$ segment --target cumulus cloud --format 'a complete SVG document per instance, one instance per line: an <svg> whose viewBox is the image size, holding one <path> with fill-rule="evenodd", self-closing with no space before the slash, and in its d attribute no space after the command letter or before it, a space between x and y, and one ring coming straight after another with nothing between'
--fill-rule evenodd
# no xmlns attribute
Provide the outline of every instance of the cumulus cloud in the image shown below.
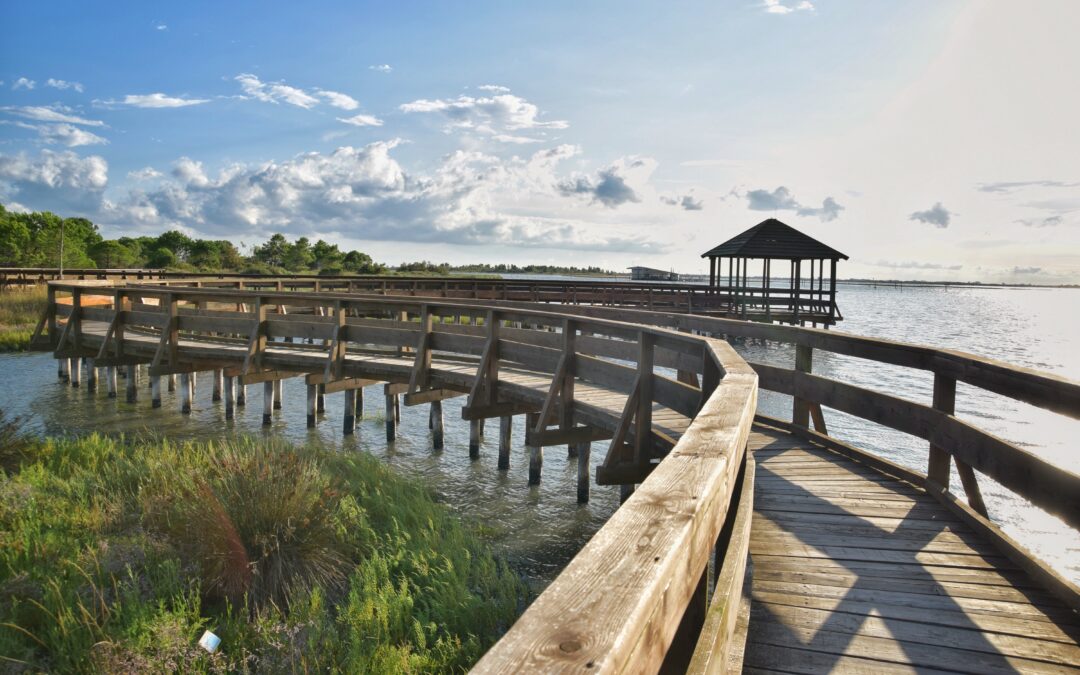
<svg viewBox="0 0 1080 675"><path fill-rule="evenodd" d="M19 77L13 82L12 89L17 90L22 89L31 90L36 87L36 81L24 77Z"/></svg>
<svg viewBox="0 0 1080 675"><path fill-rule="evenodd" d="M477 89L484 91L495 93L508 93L511 91L508 87L497 85L486 84L478 86Z"/></svg>
<svg viewBox="0 0 1080 675"><path fill-rule="evenodd" d="M142 95L130 94L125 96L121 103L124 105L141 108L173 108L184 107L203 104L209 102L209 99L197 99L169 96L163 93L151 93Z"/></svg>
<svg viewBox="0 0 1080 675"><path fill-rule="evenodd" d="M520 97L506 93L489 96L475 97L462 95L455 99L421 99L400 105L400 109L406 113L437 113L446 119L448 130L459 129L475 131L505 142L532 142L530 138L505 132L526 131L538 131L548 129L565 129L570 125L564 120L542 121L538 119L540 112L536 105Z"/></svg>
<svg viewBox="0 0 1080 675"><path fill-rule="evenodd" d="M703 210L703 202L699 199L695 199L692 194L684 194L686 195L661 196L660 199L663 203L673 206L678 206L689 211L696 211Z"/></svg>
<svg viewBox="0 0 1080 675"><path fill-rule="evenodd" d="M94 213L101 207L102 195L108 181L108 166L104 158L97 156L80 157L71 151L55 152L44 149L38 157L30 157L23 153L15 155L0 155L0 196L6 201L16 201L31 208L78 213Z"/></svg>
<svg viewBox="0 0 1080 675"><path fill-rule="evenodd" d="M132 171L127 174L129 179L140 181L150 180L162 177L162 173L151 167L145 167L138 170Z"/></svg>
<svg viewBox="0 0 1080 675"><path fill-rule="evenodd" d="M61 90L72 90L81 93L85 90L82 84L78 82L68 81L50 78L46 81L45 86Z"/></svg>
<svg viewBox="0 0 1080 675"><path fill-rule="evenodd" d="M814 5L807 0L802 0L796 4L785 4L780 0L763 0L763 6L767 13L773 14L784 15L799 11L811 11L815 9Z"/></svg>
<svg viewBox="0 0 1080 675"><path fill-rule="evenodd" d="M287 85L282 82L263 83L256 75L243 73L234 78L240 85L245 95L260 101L274 103L285 102L308 110L318 104L319 99L301 89Z"/></svg>
<svg viewBox="0 0 1080 675"><path fill-rule="evenodd" d="M981 183L976 186L976 189L982 192L1001 193L1007 193L1016 191L1022 189L1034 187L1059 188L1078 187L1080 183L1070 183L1052 180L1037 180L1035 181L1024 181L1002 182Z"/></svg>
<svg viewBox="0 0 1080 675"><path fill-rule="evenodd" d="M382 120L370 115L362 114L358 114L348 118L344 118L338 117L337 120L343 123L358 127L371 126L383 126L383 121Z"/></svg>
<svg viewBox="0 0 1080 675"><path fill-rule="evenodd" d="M1024 225L1026 227L1055 227L1060 225L1065 221L1062 215L1054 215L1043 218L1029 219L1020 219L1014 222Z"/></svg>
<svg viewBox="0 0 1080 675"><path fill-rule="evenodd" d="M761 189L751 190L746 193L748 206L751 210L766 211L778 211L785 210L794 211L797 215L817 217L824 222L835 220L844 208L831 196L824 199L821 207L813 207L804 205L797 201L789 189L784 186L780 186L773 190Z"/></svg>
<svg viewBox="0 0 1080 675"><path fill-rule="evenodd" d="M388 73L392 71L392 67L388 64L380 64L378 65L371 65L368 67L370 71L371 70L384 73Z"/></svg>
<svg viewBox="0 0 1080 675"><path fill-rule="evenodd" d="M655 169L656 161L649 158L627 157L619 160L607 167L598 171L595 175L576 175L559 181L557 187L560 193L567 196L586 196L590 198L591 203L598 203L609 208L614 208L629 202L640 202L641 199L635 187L643 184Z"/></svg>
<svg viewBox="0 0 1080 675"><path fill-rule="evenodd" d="M71 114L71 109L61 106L0 106L1 111L27 119L42 122L62 123L96 127L104 127L104 122L97 120L91 120Z"/></svg>
<svg viewBox="0 0 1080 675"><path fill-rule="evenodd" d="M107 139L85 130L69 124L57 124L55 125L42 125L35 127L42 140L47 143L57 143L72 147L108 144Z"/></svg>
<svg viewBox="0 0 1080 675"><path fill-rule="evenodd" d="M113 216L127 221L158 227L182 227L211 234L263 233L272 229L294 234L337 232L352 239L480 245L500 245L614 251L656 252L664 247L646 237L569 218L541 217L506 206L499 200L533 194L555 198L556 167L578 150L570 145L539 151L530 157L503 159L477 152L458 151L449 155L431 175L413 175L405 171L391 155L399 140L376 142L360 148L342 147L331 153L305 153L286 161L252 165L232 165L212 174L200 162L185 157L176 162L169 177L151 189L133 189L125 201L114 206Z"/></svg>
<svg viewBox="0 0 1080 675"><path fill-rule="evenodd" d="M348 95L338 92L328 90L318 89L317 94L332 106L341 109L351 111L359 107L359 102Z"/></svg>
<svg viewBox="0 0 1080 675"><path fill-rule="evenodd" d="M938 228L948 228L953 214L940 202L936 202L931 208L921 211L916 211L909 216L909 220L918 221L928 224L931 224Z"/></svg>

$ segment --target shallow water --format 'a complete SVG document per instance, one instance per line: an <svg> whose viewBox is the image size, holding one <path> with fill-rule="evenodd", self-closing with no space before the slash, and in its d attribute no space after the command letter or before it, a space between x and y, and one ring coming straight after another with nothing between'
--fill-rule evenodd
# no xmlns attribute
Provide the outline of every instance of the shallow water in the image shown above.
<svg viewBox="0 0 1080 675"><path fill-rule="evenodd" d="M25 418L29 430L49 434L153 432L177 439L214 439L230 433L272 433L296 442L315 440L349 451L366 450L404 472L422 479L453 509L490 527L498 544L538 590L548 583L618 506L618 489L593 484L591 504L576 505L576 460L567 460L565 447L546 448L541 486L528 487L523 417L515 418L510 471L497 471L498 420L489 420L478 461L468 458L468 424L460 419L461 398L444 401L445 449L433 452L427 424L428 406L402 407L398 439L389 447L385 440L381 386L366 389L365 414L352 437L341 436L343 394L326 396L327 411L314 431L306 428L306 390L301 380L284 382L284 404L268 430L261 427L262 385L248 386L248 406L237 409L237 419L226 422L222 403L212 403L209 376L199 378L192 415L180 415L178 394L162 393L163 407L152 410L146 379L142 379L137 404L123 403L123 380L119 380L120 400L107 399L102 382L96 395L58 382L50 354L0 355L0 409ZM842 285L839 294L844 331L967 351L1080 380L1080 289L879 288ZM957 415L1073 471L1080 471L1080 457L1072 444L1080 435L1080 422L960 384L957 395ZM993 518L1011 534L1075 580L1080 578L1080 535L982 476L983 492ZM931 402L931 375L817 351L813 370L818 374L925 403ZM825 415L832 435L914 468L925 471L927 448L924 442L826 408ZM792 346L743 341L735 346L747 359L791 367L795 359ZM762 392L761 412L790 419L791 401L785 396ZM593 465L601 463L606 446L598 443L593 447Z"/></svg>

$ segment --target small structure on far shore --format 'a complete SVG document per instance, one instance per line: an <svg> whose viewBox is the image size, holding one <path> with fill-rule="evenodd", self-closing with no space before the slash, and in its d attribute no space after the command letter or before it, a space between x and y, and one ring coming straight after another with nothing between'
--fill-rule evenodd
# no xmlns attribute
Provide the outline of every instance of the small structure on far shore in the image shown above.
<svg viewBox="0 0 1080 675"><path fill-rule="evenodd" d="M836 304L836 281L837 261L848 256L774 218L769 218L701 255L710 259L709 287L717 294L727 294L730 306L729 314L734 316L802 325L808 324L829 326L842 319ZM759 285L752 285L749 270L751 260L761 260ZM789 269L786 277L773 275L773 261L788 261ZM727 285L723 287L723 261L727 259ZM826 262L830 263L826 287ZM773 285L773 281L784 281L783 285Z"/></svg>
<svg viewBox="0 0 1080 675"><path fill-rule="evenodd" d="M631 280L636 281L679 281L681 276L673 271L666 271L654 268L643 266L633 266L629 268L631 272Z"/></svg>

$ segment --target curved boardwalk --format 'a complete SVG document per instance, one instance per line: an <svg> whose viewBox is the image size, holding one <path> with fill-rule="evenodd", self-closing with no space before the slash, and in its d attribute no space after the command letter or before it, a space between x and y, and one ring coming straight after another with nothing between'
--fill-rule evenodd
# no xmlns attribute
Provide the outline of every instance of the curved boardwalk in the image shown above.
<svg viewBox="0 0 1080 675"><path fill-rule="evenodd" d="M272 290L54 282L33 345L53 351L74 386L85 368L89 390L96 386L98 367L106 367L110 393L115 393L116 369L128 368L128 398L135 402L137 368L145 366L158 404L162 377L181 377L181 412L189 412L195 373L211 371L229 419L237 385L263 384L265 425L270 423L281 379L305 377L309 425L314 424L322 393L344 392L344 433L351 433L363 387L385 382L387 439L393 441L398 395L409 405L431 404L434 448L442 445L442 399L468 395L462 416L470 421L470 455L485 419L501 419L499 470L508 468L511 416L526 414L531 484L540 482L544 446L566 445L578 459L578 501L587 502L592 479L591 443L610 440L595 482L621 485L625 503L475 667L476 672L756 672L1075 672L1080 666L1080 590L999 530L989 518L978 483L987 476L1076 529L1080 526L1080 476L1055 466L1017 444L989 434L954 415L958 381L1080 420L1080 383L958 352L822 331L677 313L502 300L373 297L316 289L313 293L281 290L292 281L278 280ZM917 402L813 374L813 356L820 350L933 373L933 401ZM925 474L844 444L828 435L825 413L837 410L924 439L928 450ZM793 368L745 362L720 335L793 343ZM791 422L755 415L759 388L792 396ZM955 468L967 500L948 489Z"/></svg>
<svg viewBox="0 0 1080 675"><path fill-rule="evenodd" d="M1047 593L999 551L924 490L888 476L822 446L771 427L756 425L748 444L756 463L754 511L750 537L752 596L744 664L747 672L775 671L796 673L945 671L976 673L1063 672L1080 665L1080 627L1075 613Z"/></svg>

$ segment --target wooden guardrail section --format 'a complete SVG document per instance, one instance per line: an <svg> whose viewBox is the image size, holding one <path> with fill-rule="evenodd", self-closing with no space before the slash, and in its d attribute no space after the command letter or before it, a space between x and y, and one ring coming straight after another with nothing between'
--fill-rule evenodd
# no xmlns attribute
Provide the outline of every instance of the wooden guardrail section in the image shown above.
<svg viewBox="0 0 1080 675"><path fill-rule="evenodd" d="M689 665L694 672L722 672L739 641L738 612L741 603L754 479L743 455L755 415L758 386L793 396L792 421L756 419L852 458L859 464L923 489L1069 607L1080 610L1080 589L1031 555L988 520L975 471L979 471L1075 528L1080 527L1080 477L954 416L957 381L1080 420L1080 383L969 354L827 331L686 314L597 306L542 306L530 300L365 297L347 293L288 291L278 290L234 290L145 285L110 288L55 282L35 342L61 358L92 357L100 364L150 363L150 375L219 367L244 382L305 373L309 385L350 380L395 382L410 405L468 392L466 419L530 414L526 442L533 448L559 444L578 445L588 483L588 442L612 439L598 481L641 485L476 668L478 672L536 672L571 669L593 672L647 672ZM919 403L813 374L814 351L826 351L934 373L933 402ZM831 408L922 438L929 443L926 473L903 467L829 437L823 410ZM794 344L795 361L790 368L744 362L720 336L754 338ZM967 501L949 490L950 465L955 463ZM113 297L109 307L83 306L89 295ZM317 339L322 345L286 344L282 339ZM56 294L72 296L67 305Z"/></svg>
<svg viewBox="0 0 1080 675"><path fill-rule="evenodd" d="M34 344L62 359L90 359L89 370L148 364L152 382L166 374L222 369L227 399L233 395L232 378L244 384L304 375L309 386L348 387L383 381L405 396L406 404L432 403L467 393L463 417L474 420L528 414L526 444L531 448L530 481L539 479L542 446L570 444L579 451L579 490L589 482L589 442L611 439L607 456L597 470L597 481L627 485L644 481L595 537L477 666L479 672L529 672L574 666L608 672L659 668L666 658L688 660L698 625L704 617L710 560L731 510L740 505L735 489L756 407L757 376L725 341L655 327L549 312L546 307L504 309L439 300L367 298L325 292L251 291L52 282L49 307L35 332ZM676 635L685 616L691 617L682 637ZM732 564L745 564L745 545ZM388 398L388 425L393 418Z"/></svg>

